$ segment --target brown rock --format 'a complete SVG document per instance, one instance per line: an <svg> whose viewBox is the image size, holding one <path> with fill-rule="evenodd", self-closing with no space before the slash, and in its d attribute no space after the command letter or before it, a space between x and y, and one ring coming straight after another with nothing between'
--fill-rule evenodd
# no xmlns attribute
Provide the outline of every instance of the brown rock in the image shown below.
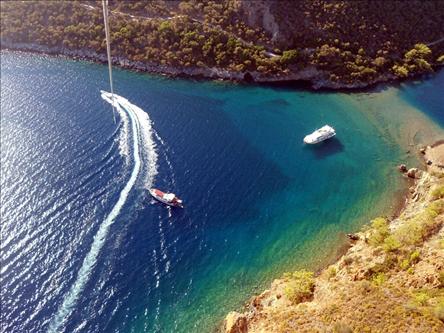
<svg viewBox="0 0 444 333"><path fill-rule="evenodd" d="M419 170L416 168L410 168L407 173L407 176L411 178L417 178L418 175L419 177Z"/></svg>
<svg viewBox="0 0 444 333"><path fill-rule="evenodd" d="M232 312L229 312L225 319L224 324L224 332L227 333L247 333L248 331L247 319L245 315L239 313L234 311L230 311Z"/></svg>
<svg viewBox="0 0 444 333"><path fill-rule="evenodd" d="M423 154L427 153L426 152L426 147L425 149L424 147L420 149L420 153Z"/></svg>
<svg viewBox="0 0 444 333"><path fill-rule="evenodd" d="M407 172L407 168L405 164L400 164L398 167L398 169L399 171L404 173Z"/></svg>
<svg viewBox="0 0 444 333"><path fill-rule="evenodd" d="M359 236L355 234L347 234L347 237L351 240L355 241L359 240Z"/></svg>

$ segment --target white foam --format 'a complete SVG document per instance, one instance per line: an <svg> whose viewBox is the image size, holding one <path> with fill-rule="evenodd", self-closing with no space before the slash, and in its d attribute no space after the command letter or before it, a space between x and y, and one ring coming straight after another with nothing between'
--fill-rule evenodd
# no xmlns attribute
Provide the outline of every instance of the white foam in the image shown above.
<svg viewBox="0 0 444 333"><path fill-rule="evenodd" d="M143 149L142 154L147 157L146 159L146 170L144 170L144 179L145 187L150 187L152 180L157 173L157 158L156 145L153 136L154 130L153 130L151 121L147 113L137 106L131 103L126 99L120 96L115 95L119 104L123 106L125 109L129 110L134 113L138 120L137 125L139 128L139 140L144 143L141 148Z"/></svg>
<svg viewBox="0 0 444 333"><path fill-rule="evenodd" d="M132 104L126 99L115 94L113 100L110 93L101 91L101 95L104 100L114 105L118 111L120 115L127 115L130 120L133 136L133 152L134 166L129 179L120 194L117 202L114 206L109 214L99 228L98 232L94 237L92 245L83 262L76 279L68 292L64 297L63 301L56 314L50 322L48 332L55 333L59 333L62 326L71 313L88 280L93 269L97 262L98 256L105 242L109 227L112 225L126 201L128 196L136 181L142 168L142 159L148 160L148 165L146 174L146 185L151 186L157 171L157 155L152 135L151 123L147 114L140 108Z"/></svg>
<svg viewBox="0 0 444 333"><path fill-rule="evenodd" d="M120 108L119 114L122 120L122 125L121 130L119 136L119 151L121 156L125 158L127 162L129 158L130 142L128 138L129 132L129 128L130 124L127 113L125 112L121 112Z"/></svg>

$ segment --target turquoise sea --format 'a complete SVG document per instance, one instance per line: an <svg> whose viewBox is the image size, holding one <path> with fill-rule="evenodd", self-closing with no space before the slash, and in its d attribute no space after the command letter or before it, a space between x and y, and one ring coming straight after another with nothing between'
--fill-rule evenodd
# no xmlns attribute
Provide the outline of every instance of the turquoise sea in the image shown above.
<svg viewBox="0 0 444 333"><path fill-rule="evenodd" d="M101 98L100 89L108 90L107 68L101 65L15 52L1 52L1 291L2 297L1 332L213 332L230 310L240 310L250 296L261 291L284 272L303 267L315 270L335 258L346 241L345 233L356 231L376 215L393 215L403 198L408 183L397 173L396 164L422 165L416 153L420 145L444 138L444 71L423 81L391 86L379 86L367 92L314 92L289 87L283 88L176 79L118 70L114 72L115 92L129 100L128 107L113 115L112 107ZM185 209L169 209L153 201L146 191L151 187L174 191L184 200ZM327 123L337 128L337 138L316 146L305 146L302 142L304 135Z"/></svg>

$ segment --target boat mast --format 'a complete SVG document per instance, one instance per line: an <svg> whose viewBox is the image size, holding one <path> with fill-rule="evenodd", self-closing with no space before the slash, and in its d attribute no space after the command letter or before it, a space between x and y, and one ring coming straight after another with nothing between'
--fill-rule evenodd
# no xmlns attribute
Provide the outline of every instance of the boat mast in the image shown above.
<svg viewBox="0 0 444 333"><path fill-rule="evenodd" d="M102 0L103 9L103 13L105 30L106 41L107 53L109 76L110 86L112 98L113 118L114 123L116 122L115 117L114 95L113 89L112 68L111 54L110 47L110 38L108 20L108 0Z"/></svg>

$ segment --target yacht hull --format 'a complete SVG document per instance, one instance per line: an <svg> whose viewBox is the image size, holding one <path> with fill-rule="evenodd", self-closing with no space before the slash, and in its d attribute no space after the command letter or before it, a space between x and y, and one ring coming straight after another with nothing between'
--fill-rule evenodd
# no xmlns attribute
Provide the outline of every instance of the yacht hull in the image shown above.
<svg viewBox="0 0 444 333"><path fill-rule="evenodd" d="M152 197L158 201L172 207L178 207L183 208L182 200L178 199L175 195L173 200L167 199L166 200L165 195L167 195L170 193L165 193L159 190L155 189L150 189L149 191Z"/></svg>

